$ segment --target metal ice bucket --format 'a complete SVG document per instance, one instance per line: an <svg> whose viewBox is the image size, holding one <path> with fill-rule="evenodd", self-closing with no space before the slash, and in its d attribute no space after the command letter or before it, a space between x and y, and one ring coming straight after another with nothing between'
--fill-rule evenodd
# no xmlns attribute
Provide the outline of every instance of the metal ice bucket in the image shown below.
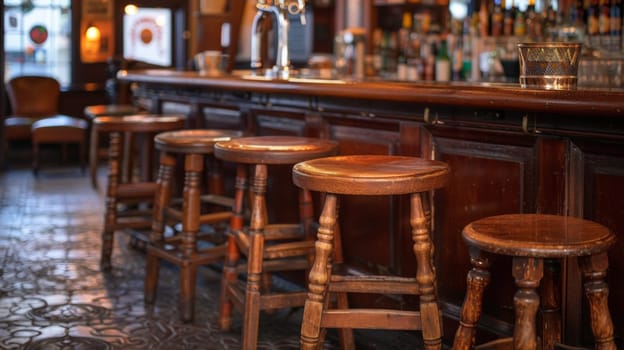
<svg viewBox="0 0 624 350"><path fill-rule="evenodd" d="M522 43L518 44L520 68L519 80L521 87L526 88L565 90L575 89L577 85L578 64L581 53L581 43L559 42L540 42L538 43Z"/></svg>

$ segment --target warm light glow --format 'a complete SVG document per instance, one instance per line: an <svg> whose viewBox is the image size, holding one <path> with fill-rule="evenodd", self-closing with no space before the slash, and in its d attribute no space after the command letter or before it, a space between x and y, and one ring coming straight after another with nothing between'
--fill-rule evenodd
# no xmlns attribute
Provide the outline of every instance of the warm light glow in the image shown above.
<svg viewBox="0 0 624 350"><path fill-rule="evenodd" d="M125 14L129 15L133 15L137 13L138 12L138 8L137 6L133 4L128 4L130 5L126 5L124 9Z"/></svg>
<svg viewBox="0 0 624 350"><path fill-rule="evenodd" d="M86 39L92 41L99 40L101 36L101 33L99 28L93 25L90 25L87 29L85 33L85 35Z"/></svg>

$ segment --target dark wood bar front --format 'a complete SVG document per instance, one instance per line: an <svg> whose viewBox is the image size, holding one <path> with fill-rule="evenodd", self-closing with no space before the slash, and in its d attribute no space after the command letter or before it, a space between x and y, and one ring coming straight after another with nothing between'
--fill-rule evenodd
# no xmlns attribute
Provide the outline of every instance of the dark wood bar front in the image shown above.
<svg viewBox="0 0 624 350"><path fill-rule="evenodd" d="M146 70L121 72L119 79L132 84L136 102L154 113L184 113L191 117L191 127L241 129L253 135L290 135L327 138L339 141L341 154L376 154L417 156L444 161L451 169L449 183L433 196L433 225L438 293L445 316L445 343L451 343L466 288L466 274L471 266L467 247L461 237L462 227L475 220L492 215L524 213L566 214L596 221L610 228L619 237L609 253L608 281L610 288L609 303L615 327L616 343L622 346L624 331L624 286L624 255L624 138L624 90L589 90L561 91L529 90L506 84L457 84L321 81L298 79L278 81L232 76L208 77L192 72ZM410 276L415 275L415 263L409 232L409 200L400 196L393 199L372 197L363 199L345 198L341 205L341 228L344 241L350 242L344 248L345 260L354 268ZM497 257L491 260L492 275L503 276L492 281L485 294L480 334L509 335L512 329L514 282L510 275L511 261L510 257ZM581 279L576 262L561 265L562 303L564 340L569 344L587 345L592 343L588 306L582 294ZM389 296L381 298L354 297L353 304L370 303L417 307L417 299ZM281 205L280 219L296 218L296 205L285 206L280 195L269 199L269 205ZM290 181L290 168L285 170L271 186L284 186L283 191L296 191L283 185ZM366 200L368 211L352 208Z"/></svg>

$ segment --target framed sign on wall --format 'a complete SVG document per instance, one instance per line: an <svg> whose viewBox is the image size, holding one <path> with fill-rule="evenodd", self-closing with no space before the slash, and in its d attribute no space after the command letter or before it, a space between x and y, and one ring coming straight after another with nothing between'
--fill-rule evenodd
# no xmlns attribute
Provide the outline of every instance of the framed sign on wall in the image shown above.
<svg viewBox="0 0 624 350"><path fill-rule="evenodd" d="M153 8L139 7L135 13L125 14L123 20L123 54L124 58L146 62L152 64L163 66L170 66L172 62L172 13L171 9L165 8Z"/></svg>

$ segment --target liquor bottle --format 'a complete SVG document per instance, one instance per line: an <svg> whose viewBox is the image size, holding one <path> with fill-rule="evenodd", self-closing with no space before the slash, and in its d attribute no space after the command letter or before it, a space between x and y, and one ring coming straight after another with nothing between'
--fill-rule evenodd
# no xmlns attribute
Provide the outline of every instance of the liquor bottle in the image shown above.
<svg viewBox="0 0 624 350"><path fill-rule="evenodd" d="M554 40L555 36L554 30L555 30L557 26L560 21L557 17L557 12L554 8L553 3L549 3L545 10L544 23L544 33L548 34L547 41Z"/></svg>
<svg viewBox="0 0 624 350"><path fill-rule="evenodd" d="M375 28L372 33L373 57L373 66L375 71L377 75L382 71L383 65L383 51L382 47L383 37L383 32L381 28Z"/></svg>
<svg viewBox="0 0 624 350"><path fill-rule="evenodd" d="M435 81L446 82L450 81L451 75L451 61L448 52L447 41L444 37L442 40L441 38L437 54L435 58Z"/></svg>
<svg viewBox="0 0 624 350"><path fill-rule="evenodd" d="M504 12L503 21L503 35L508 36L509 36L513 35L514 19L515 21L514 1L512 0L510 9L507 9L503 7Z"/></svg>
<svg viewBox="0 0 624 350"><path fill-rule="evenodd" d="M389 64L390 64L389 69L390 72L396 72L396 68L398 55L398 34L396 31L392 31L391 33L390 31L389 46L390 55Z"/></svg>
<svg viewBox="0 0 624 350"><path fill-rule="evenodd" d="M599 12L600 12L598 0L592 0L591 4L587 7L587 34L589 37L589 42L591 46L597 48L599 45L598 35L599 33Z"/></svg>
<svg viewBox="0 0 624 350"><path fill-rule="evenodd" d="M423 65L421 57L421 48L423 44L424 36L422 32L422 16L416 13L413 15L412 28L409 35L409 43L411 55L407 60L407 81L416 81L422 79L423 71Z"/></svg>
<svg viewBox="0 0 624 350"><path fill-rule="evenodd" d="M503 27L504 15L502 5L502 0L494 0L494 9L492 13L491 20L491 32L492 36L497 37L503 35Z"/></svg>
<svg viewBox="0 0 624 350"><path fill-rule="evenodd" d="M600 48L607 50L610 48L610 18L611 6L609 0L599 0L599 14L598 25Z"/></svg>
<svg viewBox="0 0 624 350"><path fill-rule="evenodd" d="M452 63L451 61L452 69L452 81L459 81L464 80L463 71L463 66L464 62L463 55L464 51L463 36L458 35L454 45L452 49Z"/></svg>
<svg viewBox="0 0 624 350"><path fill-rule="evenodd" d="M526 33L526 26L525 17L523 13L519 10L518 10L514 13L516 13L514 23L514 35L517 36L524 36Z"/></svg>
<svg viewBox="0 0 624 350"><path fill-rule="evenodd" d="M434 80L435 68L435 57L433 48L434 42L432 36L426 36L421 46L421 56L423 73L422 75L424 80L430 81Z"/></svg>
<svg viewBox="0 0 624 350"><path fill-rule="evenodd" d="M403 13L402 25L398 33L398 49L399 51L397 61L397 79L402 81L407 80L407 62L409 58L411 49L410 44L410 33L412 26L412 14L407 11Z"/></svg>
<svg viewBox="0 0 624 350"><path fill-rule="evenodd" d="M609 21L610 27L610 31L611 43L610 47L611 51L620 51L621 47L622 27L622 19L621 0L611 0L610 17Z"/></svg>
<svg viewBox="0 0 624 350"><path fill-rule="evenodd" d="M490 18L489 13L487 7L487 0L481 0L480 8L478 16L479 20L479 33L481 37L487 37L489 34L489 26L490 28L489 20Z"/></svg>
<svg viewBox="0 0 624 350"><path fill-rule="evenodd" d="M526 12L525 13L525 27L526 32L532 39L536 39L539 35L538 34L539 30L538 25L538 17L535 10L535 0L529 0Z"/></svg>

